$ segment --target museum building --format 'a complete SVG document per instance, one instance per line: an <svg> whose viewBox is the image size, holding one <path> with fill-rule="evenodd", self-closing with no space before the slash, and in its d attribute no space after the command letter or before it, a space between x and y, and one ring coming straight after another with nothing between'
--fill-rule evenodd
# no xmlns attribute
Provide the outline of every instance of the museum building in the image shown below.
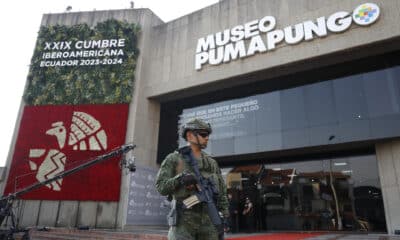
<svg viewBox="0 0 400 240"><path fill-rule="evenodd" d="M100 228L129 229L139 227L165 226L166 202L150 185L165 156L186 143L177 134L182 123L196 117L211 123L213 131L206 151L218 161L230 192L240 214L246 197L250 198L256 208L253 231L334 231L339 230L395 233L400 230L400 29L400 2L395 0L371 2L345 0L320 1L224 0L213 5L166 23L148 9L136 9L48 14L43 15L41 28L50 38L38 38L38 45L44 44L38 55L37 75L44 69L53 69L44 74L69 74L65 81L80 81L80 74L76 74L74 68L95 68L113 72L112 66L126 66L136 70L116 77L110 73L111 85L129 76L134 83L115 87L116 101L95 101L99 96L91 95L93 102L84 100L50 103L51 107L76 106L71 111L72 120L64 121L69 139L57 136L58 144L51 147L66 155L67 161L80 151L107 151L112 146L134 141L137 147L134 152L138 169L134 174L121 173L113 175L112 185L103 194L83 192L76 196L71 191L81 184L65 181L21 200L21 225L77 226L85 225ZM13 172L13 162L25 158L15 153L23 132L38 126L23 128L25 120L41 111L60 111L49 109L49 102L32 95L27 88L18 118L7 164L7 176L19 176L35 169L45 169L43 162L26 162L26 168ZM95 32L66 40L55 33L59 26L73 26L85 24ZM238 214L235 221L237 231L247 231L244 217ZM115 23L100 24L111 19L138 25L139 30ZM87 142L77 132L86 124L96 130L86 132ZM39 158L39 151L33 152L28 142L26 156ZM1 187L12 193L12 186L24 183L23 179ZM61 126L55 116L46 124L55 128ZM103 30L111 27L117 28L112 34ZM131 97L122 100L125 89L132 89L125 95ZM112 132L122 125L123 133ZM105 178L108 172L104 171L98 178ZM34 77L26 85L36 84ZM99 41L84 42L89 39L104 39ZM116 125L115 119L126 119ZM36 148L51 149L39 144ZM47 127L42 133L51 134ZM129 39L131 33L138 37ZM64 110L53 114L59 116Z"/></svg>

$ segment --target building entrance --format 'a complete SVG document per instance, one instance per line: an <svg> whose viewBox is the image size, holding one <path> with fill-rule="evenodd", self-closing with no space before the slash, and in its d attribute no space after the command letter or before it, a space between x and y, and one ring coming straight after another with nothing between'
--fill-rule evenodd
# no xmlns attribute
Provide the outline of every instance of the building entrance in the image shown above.
<svg viewBox="0 0 400 240"><path fill-rule="evenodd" d="M353 231L386 232L385 216L375 154L364 156L275 164L263 164L233 167L224 169L230 200L231 221L230 221L232 232L248 232L282 230L309 231Z"/></svg>

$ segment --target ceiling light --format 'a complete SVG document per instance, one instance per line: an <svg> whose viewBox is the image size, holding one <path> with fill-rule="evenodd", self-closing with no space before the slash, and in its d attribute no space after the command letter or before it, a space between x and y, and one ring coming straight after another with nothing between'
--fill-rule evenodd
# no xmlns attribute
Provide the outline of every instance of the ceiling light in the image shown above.
<svg viewBox="0 0 400 240"><path fill-rule="evenodd" d="M344 166L348 164L345 162L335 162L334 165L337 166Z"/></svg>

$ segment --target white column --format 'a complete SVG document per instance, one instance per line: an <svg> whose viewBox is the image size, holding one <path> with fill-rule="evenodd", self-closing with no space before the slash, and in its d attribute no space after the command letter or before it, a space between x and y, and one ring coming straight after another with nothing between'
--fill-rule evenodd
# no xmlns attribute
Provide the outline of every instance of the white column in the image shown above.
<svg viewBox="0 0 400 240"><path fill-rule="evenodd" d="M394 140L376 144L376 150L379 173L382 190L388 234L394 234L394 230L400 230L400 140Z"/></svg>

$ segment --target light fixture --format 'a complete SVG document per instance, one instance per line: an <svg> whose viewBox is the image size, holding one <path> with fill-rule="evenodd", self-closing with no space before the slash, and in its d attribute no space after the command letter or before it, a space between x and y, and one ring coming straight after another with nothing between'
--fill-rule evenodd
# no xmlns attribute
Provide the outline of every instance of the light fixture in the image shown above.
<svg viewBox="0 0 400 240"><path fill-rule="evenodd" d="M345 162L335 162L334 165L337 166L344 166L348 164Z"/></svg>

